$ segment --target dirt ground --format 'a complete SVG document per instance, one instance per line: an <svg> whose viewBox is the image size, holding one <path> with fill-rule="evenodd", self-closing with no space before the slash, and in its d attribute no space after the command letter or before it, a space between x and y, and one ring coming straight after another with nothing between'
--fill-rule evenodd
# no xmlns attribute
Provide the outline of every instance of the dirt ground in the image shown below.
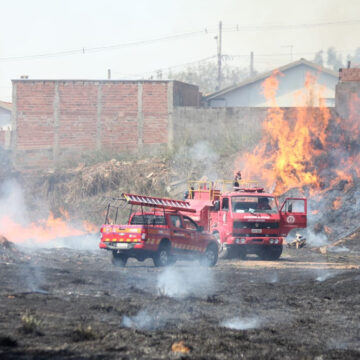
<svg viewBox="0 0 360 360"><path fill-rule="evenodd" d="M333 252L323 255L309 249L286 250L278 262L266 262L251 258L246 261L236 260L228 261L222 260L212 269L203 268L188 262L180 262L167 269L156 269L148 259L143 264L132 259L125 269L113 267L106 251L83 251L60 248L30 250L3 249L0 258L0 359L243 359L360 359L360 252Z"/></svg>

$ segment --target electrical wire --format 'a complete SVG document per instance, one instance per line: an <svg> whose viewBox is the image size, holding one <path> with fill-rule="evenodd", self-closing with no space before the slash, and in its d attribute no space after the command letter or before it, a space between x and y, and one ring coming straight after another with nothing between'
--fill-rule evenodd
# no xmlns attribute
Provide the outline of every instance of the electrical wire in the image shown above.
<svg viewBox="0 0 360 360"><path fill-rule="evenodd" d="M223 27L223 31L226 32L248 31L267 30L291 30L307 28L315 27L336 26L352 25L356 25L360 24L360 20L348 20L344 21L337 21L329 22L315 23L293 24L284 25L280 24L256 25L231 25Z"/></svg>
<svg viewBox="0 0 360 360"><path fill-rule="evenodd" d="M217 28L213 26L201 30L165 36L154 39L123 43L86 48L85 47L71 50L67 50L38 54L18 56L4 57L0 58L0 62L15 61L46 58L63 56L67 56L99 52L130 47L149 45L154 43L190 37L203 34L217 33ZM222 27L222 31L227 32L253 31L272 30L291 30L315 27L337 26L352 25L356 25L360 24L360 20L347 20L343 21L337 21L317 23L292 24L284 25L279 24L257 25L231 25Z"/></svg>
<svg viewBox="0 0 360 360"><path fill-rule="evenodd" d="M204 34L208 34L216 31L206 28L204 30L166 36L158 38L147 40L132 42L109 45L101 46L97 47L85 48L70 50L60 51L49 53L38 54L32 55L19 56L7 57L0 58L0 62L26 60L53 57L74 55L81 54L93 53L110 50L139 46L152 44L154 43L191 37L197 35Z"/></svg>

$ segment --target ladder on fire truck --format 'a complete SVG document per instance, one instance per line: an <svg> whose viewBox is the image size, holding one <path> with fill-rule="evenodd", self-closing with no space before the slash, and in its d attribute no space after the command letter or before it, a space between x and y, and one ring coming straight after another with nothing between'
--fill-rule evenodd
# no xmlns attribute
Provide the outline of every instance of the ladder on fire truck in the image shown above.
<svg viewBox="0 0 360 360"><path fill-rule="evenodd" d="M172 199L155 197L138 195L134 194L124 193L121 195L124 197L128 204L135 205L146 206L156 208L160 208L170 210L176 210L190 212L196 212L196 210L191 208L189 202L181 200L176 200Z"/></svg>

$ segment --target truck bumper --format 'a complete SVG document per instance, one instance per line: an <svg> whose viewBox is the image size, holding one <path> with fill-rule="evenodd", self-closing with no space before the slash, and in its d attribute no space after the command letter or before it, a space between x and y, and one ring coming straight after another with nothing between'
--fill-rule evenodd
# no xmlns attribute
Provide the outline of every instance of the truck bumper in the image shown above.
<svg viewBox="0 0 360 360"><path fill-rule="evenodd" d="M100 242L99 247L102 249L114 251L114 250L119 251L126 251L138 249L139 250L144 250L145 248L145 244L143 243L117 242Z"/></svg>
<svg viewBox="0 0 360 360"><path fill-rule="evenodd" d="M270 245L282 245L283 243L283 239L284 238L275 236L276 237L249 237L235 236L231 236L226 239L225 245L233 246L234 245L245 246Z"/></svg>

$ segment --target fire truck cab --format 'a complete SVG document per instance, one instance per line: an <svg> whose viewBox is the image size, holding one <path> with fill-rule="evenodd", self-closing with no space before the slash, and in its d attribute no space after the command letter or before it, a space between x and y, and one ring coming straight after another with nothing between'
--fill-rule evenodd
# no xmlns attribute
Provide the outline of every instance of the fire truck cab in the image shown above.
<svg viewBox="0 0 360 360"><path fill-rule="evenodd" d="M204 182L191 182L187 194L187 198L195 212L190 215L196 222L214 235L219 243L219 257L224 258L246 258L247 254L255 254L265 260L276 260L281 256L283 248L283 240L293 228L305 228L307 224L307 198L286 198L279 207L278 198L272 194L264 192L264 189L251 182L241 181L238 187L226 192L222 189L231 186L231 182L227 181L214 182Z"/></svg>
<svg viewBox="0 0 360 360"><path fill-rule="evenodd" d="M123 194L116 204L112 203L108 205L105 223L101 228L101 239L99 247L112 252L114 265L125 266L130 256L142 262L147 258L152 258L155 266L165 266L173 263L178 259L198 259L203 265L214 266L218 258L218 244L215 237L204 230L204 228L191 219L187 214L194 212L187 201L183 201L153 197L130 194ZM127 204L131 204L131 209L129 219L126 225L118 224L119 210ZM141 211L133 211L133 205L140 206ZM143 207L151 207L149 211L144 211Z"/></svg>

